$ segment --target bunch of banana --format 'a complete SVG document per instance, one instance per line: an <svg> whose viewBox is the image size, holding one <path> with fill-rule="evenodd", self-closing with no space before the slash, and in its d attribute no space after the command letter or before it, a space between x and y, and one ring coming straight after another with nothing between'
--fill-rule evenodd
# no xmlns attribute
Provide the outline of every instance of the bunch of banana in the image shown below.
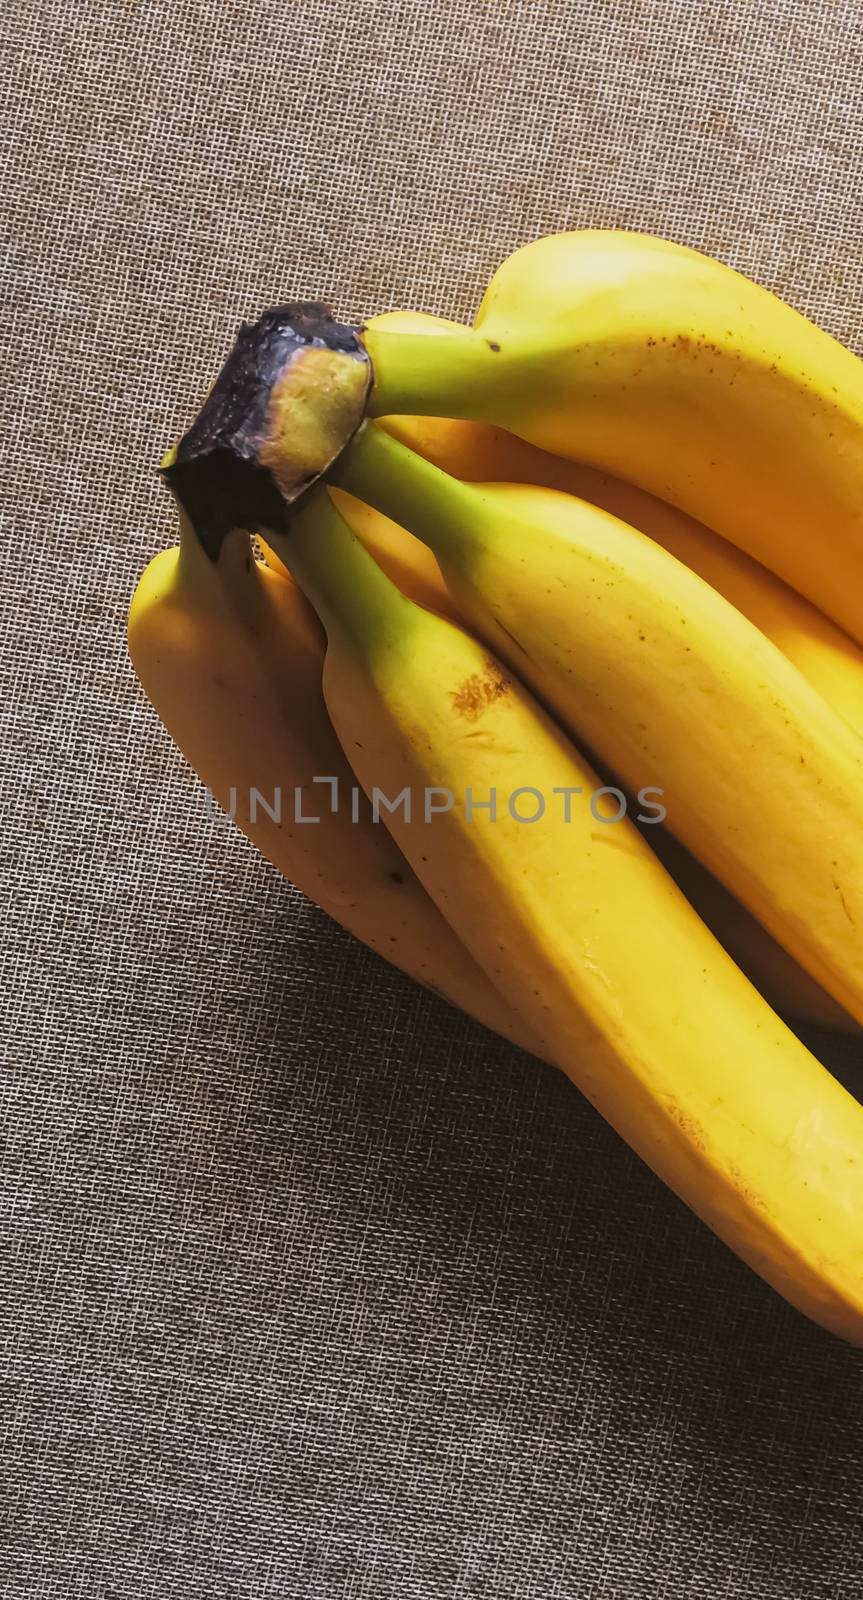
<svg viewBox="0 0 863 1600"><path fill-rule="evenodd" d="M215 800L278 870L349 931L412 977L529 1051L540 1049L530 1029L497 992L438 911L384 827L375 824L327 716L322 689L324 637L313 610L293 582L254 559L249 535L239 530L225 540L215 561L206 556L187 520L181 517L181 543L153 558L136 588L127 623L130 655L142 685L166 727ZM816 990L807 1015L830 1023ZM794 980L786 978L786 995L790 1001Z"/></svg>
<svg viewBox="0 0 863 1600"><path fill-rule="evenodd" d="M371 322L363 335L374 369L373 414L417 413L495 422L544 449L618 475L689 513L773 570L863 644L863 367L856 357L773 295L711 258L664 240L628 232L588 230L538 239L512 255L492 278L472 329L448 324L433 338L383 317Z"/></svg>
<svg viewBox="0 0 863 1600"><path fill-rule="evenodd" d="M770 1283L821 1325L863 1345L863 1111L772 1009L851 1029L863 1022L863 613L858 609L863 527L863 379L856 359L764 291L691 251L634 235L590 233L540 241L515 255L493 279L474 329L399 313L356 331L334 323L321 306L281 307L243 330L195 423L163 465L181 511L181 548L157 558L142 580L130 614L130 648L143 685L200 776L267 856L350 930L477 1017L563 1069L656 1172ZM265 565L253 557L250 531L265 538Z"/></svg>

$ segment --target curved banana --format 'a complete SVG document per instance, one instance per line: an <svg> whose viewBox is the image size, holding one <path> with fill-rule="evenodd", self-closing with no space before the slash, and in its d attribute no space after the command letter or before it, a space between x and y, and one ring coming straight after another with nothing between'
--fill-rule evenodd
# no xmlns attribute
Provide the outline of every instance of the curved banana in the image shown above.
<svg viewBox="0 0 863 1600"><path fill-rule="evenodd" d="M777 645L835 710L863 734L863 650L815 606L761 564L684 513L619 478L549 454L494 426L455 420L411 417L386 417L379 424L394 437L452 476L473 482L518 482L563 490L597 505L647 534L716 589ZM394 560L405 539L389 530L370 511L367 542L374 554ZM427 581L427 601L440 609L447 591L438 564L428 551L424 559L411 553L411 570L422 567Z"/></svg>
<svg viewBox="0 0 863 1600"><path fill-rule="evenodd" d="M709 933L631 823L613 821L607 802L587 804L599 780L556 726L480 642L402 595L352 534L325 493L317 493L274 544L316 607L328 634L323 688L331 718L365 792L383 791L395 805L386 824L435 901L496 985L512 999L552 1057L636 1151L718 1234L794 1305L835 1333L863 1346L863 1109L782 1024ZM422 797L449 794L430 818ZM526 787L546 803L535 822L536 799L523 799ZM576 796L567 817L559 795Z"/></svg>
<svg viewBox="0 0 863 1600"><path fill-rule="evenodd" d="M670 828L858 1023L863 1017L863 743L770 641L717 592L648 537L592 505L554 490L516 485L467 485L443 473L373 425L366 425L339 461L339 483L422 537L433 548L462 615L630 791L663 790Z"/></svg>
<svg viewBox="0 0 863 1600"><path fill-rule="evenodd" d="M652 828L645 835L683 892L715 936L763 996L781 1015L831 1030L858 1034L858 1025L685 848L664 829ZM346 492L333 488L331 495L342 516L383 570L410 599L458 623L463 621L436 559L426 545L391 520ZM264 543L265 560L288 582L292 582L287 568L273 549Z"/></svg>
<svg viewBox="0 0 863 1600"><path fill-rule="evenodd" d="M664 827L644 827L642 831L656 854L715 937L766 1000L784 1018L859 1037L861 1027L832 999L723 885Z"/></svg>
<svg viewBox="0 0 863 1600"><path fill-rule="evenodd" d="M278 557L267 549L268 562L279 566L275 582L258 564L247 571L226 548L217 571L199 560L194 545L182 562L179 548L159 553L142 576L130 611L129 646L139 679L160 717L210 792L277 869L358 938L417 979L521 1047L540 1053L521 1021L503 1003L443 923L407 865L365 810L349 826L347 797L354 779L331 729L322 696L323 637L314 615ZM781 1014L833 1030L848 1031L856 1025L681 848L665 863L708 925L769 1001ZM273 712L272 688L261 688L266 663L248 650L250 606L242 603L246 588L253 595L262 585L278 622L280 666L288 686ZM435 563L427 547L344 495L350 521L381 523L400 536L404 549ZM283 811L290 813L299 784L303 814L321 815L321 823L277 827L271 813L280 789ZM394 538L396 579L413 598L422 597L422 565L417 583ZM340 779L344 809L334 817L326 805L329 791L313 783L327 773ZM238 606L224 604L227 576L235 583ZM263 798L251 810L252 788ZM227 671L213 671L214 660L224 661ZM409 953L393 951L393 936Z"/></svg>
<svg viewBox="0 0 863 1600"><path fill-rule="evenodd" d="M177 744L211 793L267 858L337 922L405 972L522 1047L539 1053L538 1043L465 950L432 903L381 823L374 823L364 802L354 823L351 794L355 780L329 722L322 696L323 638L317 619L295 585L251 559L249 537L237 533L224 542L217 562L209 560L186 523L180 547L157 554L140 579L129 613L129 651L141 684ZM338 807L332 810L333 790L323 779L336 780Z"/></svg>
<svg viewBox="0 0 863 1600"><path fill-rule="evenodd" d="M716 261L673 243L625 231L584 231L541 238L517 251L494 274L473 327L432 337L377 318L362 333L374 369L373 414L418 413L494 422L553 453L578 459L624 478L689 513L776 572L863 645L863 362L766 290Z"/></svg>

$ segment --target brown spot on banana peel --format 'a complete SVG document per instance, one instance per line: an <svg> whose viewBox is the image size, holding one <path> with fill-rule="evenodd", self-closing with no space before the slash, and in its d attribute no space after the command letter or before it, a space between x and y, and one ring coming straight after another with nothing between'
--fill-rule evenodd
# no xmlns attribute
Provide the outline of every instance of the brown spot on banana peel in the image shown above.
<svg viewBox="0 0 863 1600"><path fill-rule="evenodd" d="M511 684L496 662L489 660L485 663L485 672L470 675L453 694L453 708L469 722L477 721L491 705L500 699L509 691Z"/></svg>
<svg viewBox="0 0 863 1600"><path fill-rule="evenodd" d="M833 884L835 890L838 896L845 915L851 925L855 927L855 920L849 908L840 883L834 879Z"/></svg>
<svg viewBox="0 0 863 1600"><path fill-rule="evenodd" d="M735 1189L752 1208L762 1211L767 1211L765 1200L745 1182L739 1169L734 1163L729 1163L728 1172Z"/></svg>
<svg viewBox="0 0 863 1600"><path fill-rule="evenodd" d="M675 1099L669 1097L666 1101L666 1108L669 1116L677 1125L689 1143L699 1151L704 1151L707 1147L703 1131L694 1117L683 1109Z"/></svg>

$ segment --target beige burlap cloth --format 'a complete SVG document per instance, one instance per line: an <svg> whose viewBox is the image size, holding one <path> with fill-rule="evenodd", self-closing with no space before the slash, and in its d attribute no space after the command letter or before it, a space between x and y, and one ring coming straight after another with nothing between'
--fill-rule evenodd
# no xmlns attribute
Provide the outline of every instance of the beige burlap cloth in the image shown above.
<svg viewBox="0 0 863 1600"><path fill-rule="evenodd" d="M328 295L346 317L400 305L468 317L497 261L538 232L588 224L645 228L711 251L769 284L861 351L863 15L857 0L675 0L247 0L10 0L3 17L2 140L4 433L3 606L2 1166L0 1595L6 1600L454 1600L677 1600L857 1600L863 1590L862 1359L785 1308L646 1173L562 1079L486 1035L356 947L206 811L203 792L144 701L126 661L123 624L130 592L150 554L173 539L172 513L153 471L243 317L290 295Z"/></svg>

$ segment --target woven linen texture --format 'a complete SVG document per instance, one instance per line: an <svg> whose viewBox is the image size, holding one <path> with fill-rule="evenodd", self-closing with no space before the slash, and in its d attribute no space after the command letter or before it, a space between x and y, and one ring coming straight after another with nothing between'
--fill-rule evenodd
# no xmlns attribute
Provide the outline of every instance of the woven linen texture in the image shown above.
<svg viewBox="0 0 863 1600"><path fill-rule="evenodd" d="M863 1589L860 1501L863 1358L788 1310L661 1188L560 1077L473 1026L358 947L206 812L203 792L144 700L125 657L128 597L150 554L174 541L173 515L153 472L160 452L189 419L240 318L290 296L326 295L346 318L401 305L469 318L496 263L536 233L589 224L648 229L712 252L763 281L863 353L861 13L857 2L529 0L9 0L3 16L2 141L4 433L2 572L2 1166L0 1595L6 1600L582 1600L857 1600ZM830 1055L860 1085L859 1050Z"/></svg>

